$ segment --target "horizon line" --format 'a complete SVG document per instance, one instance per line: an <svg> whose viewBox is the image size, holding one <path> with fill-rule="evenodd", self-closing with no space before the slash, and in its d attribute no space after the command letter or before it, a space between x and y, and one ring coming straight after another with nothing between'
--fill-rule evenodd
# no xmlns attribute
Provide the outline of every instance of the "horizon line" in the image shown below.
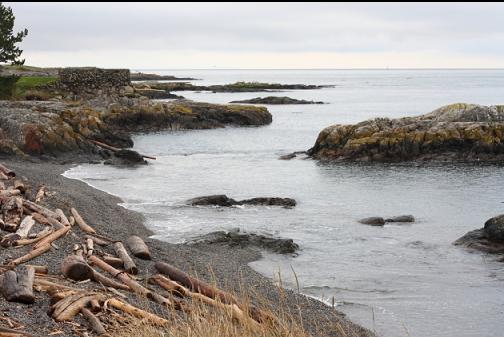
<svg viewBox="0 0 504 337"><path fill-rule="evenodd" d="M149 68L133 67L129 67L130 69L137 70L196 70L286 70L284 71L293 70L504 70L504 67L500 68L469 67L465 68L387 68L324 68Z"/></svg>

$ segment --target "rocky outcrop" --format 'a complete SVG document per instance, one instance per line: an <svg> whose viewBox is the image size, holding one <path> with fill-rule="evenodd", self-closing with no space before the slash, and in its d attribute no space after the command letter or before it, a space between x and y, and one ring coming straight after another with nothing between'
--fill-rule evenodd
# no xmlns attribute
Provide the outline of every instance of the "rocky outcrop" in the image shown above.
<svg viewBox="0 0 504 337"><path fill-rule="evenodd" d="M211 195L209 196L204 196L191 199L186 202L188 205L195 206L215 206L228 207L240 205L268 206L281 206L287 208L296 207L296 200L290 198L266 197L255 198L238 201L234 199L230 198L225 195Z"/></svg>
<svg viewBox="0 0 504 337"><path fill-rule="evenodd" d="M130 147L134 144L129 136L130 132L146 132L167 129L203 129L224 127L229 125L242 126L256 126L271 123L272 118L266 108L262 107L231 105L218 105L188 101L166 102L153 102L144 97L136 98L104 96L85 101L77 102L49 101L0 101L0 154L47 156L57 157L66 154L74 155L85 154L98 155L107 153L87 140L97 140L118 147Z"/></svg>
<svg viewBox="0 0 504 337"><path fill-rule="evenodd" d="M492 218L486 221L483 228L471 231L466 234L454 242L454 245L458 245L488 253L500 254L504 254L504 214Z"/></svg>
<svg viewBox="0 0 504 337"><path fill-rule="evenodd" d="M230 103L263 104L279 105L302 104L324 104L324 102L317 101L299 100L284 96L269 96L267 97L260 97L251 99L232 101Z"/></svg>
<svg viewBox="0 0 504 337"><path fill-rule="evenodd" d="M294 243L292 239L277 238L259 234L241 232L237 229L228 232L222 231L213 232L199 237L187 243L193 245L202 243L207 244L223 244L235 247L236 246L242 247L242 248L251 246L267 250L281 254L294 254L299 248L298 244Z"/></svg>
<svg viewBox="0 0 504 337"><path fill-rule="evenodd" d="M169 75L161 75L149 73L135 72L136 73L131 73L130 77L131 81L149 81L170 80L197 80L194 78L186 77L182 77L180 78L175 76Z"/></svg>
<svg viewBox="0 0 504 337"><path fill-rule="evenodd" d="M408 223L415 222L415 219L413 215L398 215L400 216L395 216L390 218L386 218L385 221L386 222L391 222L404 223Z"/></svg>
<svg viewBox="0 0 504 337"><path fill-rule="evenodd" d="M200 91L223 92L263 92L283 90L302 90L319 89L332 86L322 85L287 84L252 82L238 82L230 84L203 86L195 85L185 82L173 82L171 83L148 83L151 88L170 91Z"/></svg>
<svg viewBox="0 0 504 337"><path fill-rule="evenodd" d="M504 106L485 106L461 103L445 106L425 115L395 119L379 118L366 121L353 125L334 125L326 128L319 135L313 148L308 151L311 156L317 159L331 160L376 161L431 160L467 160L500 161L504 159Z"/></svg>
<svg viewBox="0 0 504 337"><path fill-rule="evenodd" d="M224 105L195 102L186 100L182 101L180 100L172 102L153 102L146 99L140 99L134 105L118 103L111 105L110 112L102 118L107 125L111 125L121 130L131 132L148 132L168 129L172 130L193 129L208 129L219 128L227 126L260 126L272 123L272 116L265 107L233 105Z"/></svg>

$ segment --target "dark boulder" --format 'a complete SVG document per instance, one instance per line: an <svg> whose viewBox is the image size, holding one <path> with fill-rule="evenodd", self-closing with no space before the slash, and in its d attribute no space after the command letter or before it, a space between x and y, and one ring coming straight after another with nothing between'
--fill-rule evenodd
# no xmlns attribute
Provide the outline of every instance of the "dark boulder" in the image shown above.
<svg viewBox="0 0 504 337"><path fill-rule="evenodd" d="M411 222L415 222L415 219L413 215L398 215L400 216L396 216L389 218L385 219L385 222L397 222L402 223Z"/></svg>
<svg viewBox="0 0 504 337"><path fill-rule="evenodd" d="M103 164L110 165L125 166L140 165L148 164L144 159L138 152L132 150L124 149L111 153L114 155L108 159Z"/></svg>
<svg viewBox="0 0 504 337"><path fill-rule="evenodd" d="M360 223L373 226L382 226L385 224L385 220L381 217L367 217L369 218L364 218L359 220L359 224Z"/></svg>
<svg viewBox="0 0 504 337"><path fill-rule="evenodd" d="M225 195L209 195L211 196L206 196L198 197L188 200L186 203L193 206L216 206L227 207L231 206L236 205L238 204L236 200L229 198Z"/></svg>
<svg viewBox="0 0 504 337"><path fill-rule="evenodd" d="M237 229L228 232L220 231L213 232L199 237L189 242L188 244L225 244L234 247L238 246L242 248L249 247L255 247L271 251L280 254L294 254L300 247L291 239L277 238L259 234L241 232Z"/></svg>
<svg viewBox="0 0 504 337"><path fill-rule="evenodd" d="M211 195L209 196L204 196L191 199L186 202L188 205L195 206L216 206L227 207L241 205L268 206L281 206L287 208L291 208L296 206L296 200L289 198L267 197L254 198L238 201L228 197L225 195Z"/></svg>
<svg viewBox="0 0 504 337"><path fill-rule="evenodd" d="M281 206L287 208L295 207L296 206L296 202L294 199L290 198L277 198L279 197L267 198L262 197L260 198L256 198L248 199L240 201L239 202L240 205L246 205L269 206Z"/></svg>
<svg viewBox="0 0 504 337"><path fill-rule="evenodd" d="M466 234L454 242L454 245L458 245L477 250L488 253L499 254L504 254L504 215L499 215L486 221L483 228L471 231Z"/></svg>
<svg viewBox="0 0 504 337"><path fill-rule="evenodd" d="M484 225L484 231L489 240L496 242L503 243L504 243L504 214L501 214L486 221Z"/></svg>

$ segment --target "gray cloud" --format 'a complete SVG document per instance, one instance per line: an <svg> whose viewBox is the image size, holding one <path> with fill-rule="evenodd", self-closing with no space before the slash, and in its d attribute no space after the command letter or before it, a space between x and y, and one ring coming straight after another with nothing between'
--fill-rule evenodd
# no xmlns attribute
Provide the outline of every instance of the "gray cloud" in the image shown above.
<svg viewBox="0 0 504 337"><path fill-rule="evenodd" d="M357 4L325 3L112 3L7 3L15 12L19 29L26 27L31 31L23 44L24 50L34 52L57 52L146 50L208 52L256 52L365 53L388 52L447 52L501 56L504 50L504 26L500 23L504 15L504 4L453 4L449 3L407 4L391 4L361 3Z"/></svg>

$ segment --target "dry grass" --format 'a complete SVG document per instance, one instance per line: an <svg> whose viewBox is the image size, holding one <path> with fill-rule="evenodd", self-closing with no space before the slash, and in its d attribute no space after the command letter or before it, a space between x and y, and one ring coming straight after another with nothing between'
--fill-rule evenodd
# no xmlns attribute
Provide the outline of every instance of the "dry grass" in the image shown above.
<svg viewBox="0 0 504 337"><path fill-rule="evenodd" d="M280 303L273 304L258 294L254 294L242 286L240 298L240 302L247 319L238 319L229 305L217 307L206 304L196 299L190 299L185 302L184 311L172 309L167 310L164 316L170 323L162 327L156 327L144 321L133 317L111 334L115 337L139 336L146 337L230 337L313 337L303 328L301 312L296 308L291 308L284 303L283 289L278 287ZM251 308L259 309L263 311L269 319L259 324L247 315ZM254 298L255 306L251 304L250 298ZM143 305L149 306L148 302Z"/></svg>

